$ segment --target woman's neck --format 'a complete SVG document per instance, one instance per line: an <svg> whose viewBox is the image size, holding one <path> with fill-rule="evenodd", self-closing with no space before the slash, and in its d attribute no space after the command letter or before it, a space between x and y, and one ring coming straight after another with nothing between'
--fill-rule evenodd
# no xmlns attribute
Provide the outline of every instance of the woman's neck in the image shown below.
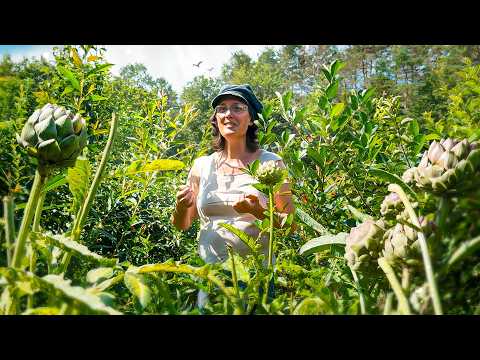
<svg viewBox="0 0 480 360"><path fill-rule="evenodd" d="M227 160L234 159L242 159L249 155L249 150L248 152L245 140L246 139L241 139L241 141L232 141L226 140L225 143L225 147L223 151L223 155Z"/></svg>

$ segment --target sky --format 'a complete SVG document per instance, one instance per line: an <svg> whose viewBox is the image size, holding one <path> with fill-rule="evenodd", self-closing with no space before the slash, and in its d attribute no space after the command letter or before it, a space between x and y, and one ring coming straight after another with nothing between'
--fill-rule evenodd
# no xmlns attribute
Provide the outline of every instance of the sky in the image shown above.
<svg viewBox="0 0 480 360"><path fill-rule="evenodd" d="M106 45L106 60L114 65L111 70L113 75L118 75L121 68L127 64L140 63L145 65L149 73L155 78L162 77L169 82L177 93L181 91L184 86L196 76L200 75L216 77L220 74L222 65L228 62L234 52L242 50L255 60L266 47L278 49L281 45L151 45ZM14 61L18 61L25 57L44 57L48 60L53 61L52 51L53 45L0 45L0 56L9 53ZM193 65L201 62L198 67Z"/></svg>

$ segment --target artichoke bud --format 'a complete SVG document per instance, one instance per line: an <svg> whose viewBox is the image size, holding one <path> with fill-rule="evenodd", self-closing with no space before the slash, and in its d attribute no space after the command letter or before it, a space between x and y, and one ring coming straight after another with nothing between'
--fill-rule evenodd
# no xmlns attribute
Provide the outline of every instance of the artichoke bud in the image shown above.
<svg viewBox="0 0 480 360"><path fill-rule="evenodd" d="M457 157L460 160L465 159L468 154L470 150L470 145L467 139L465 139L455 145L451 150Z"/></svg>
<svg viewBox="0 0 480 360"><path fill-rule="evenodd" d="M466 160L469 162L474 170L475 172L480 166L480 149L475 149L471 151Z"/></svg>
<svg viewBox="0 0 480 360"><path fill-rule="evenodd" d="M38 142L38 138L34 128L33 124L27 121L24 126L21 133L20 138L29 145L34 147L37 143Z"/></svg>
<svg viewBox="0 0 480 360"><path fill-rule="evenodd" d="M66 114L55 120L55 125L56 123L58 137L61 138L67 137L73 134L74 134L73 125L72 126L72 121Z"/></svg>
<svg viewBox="0 0 480 360"><path fill-rule="evenodd" d="M55 119L58 119L63 116L66 115L66 112L64 108L60 107L58 107L53 113Z"/></svg>
<svg viewBox="0 0 480 360"><path fill-rule="evenodd" d="M433 141L428 150L428 158L432 164L436 163L445 150L443 146L435 141Z"/></svg>
<svg viewBox="0 0 480 360"><path fill-rule="evenodd" d="M59 145L55 139L50 139L40 143L38 147L38 154L41 159L45 161L52 162L58 161L61 160L62 154L62 152L59 146Z"/></svg>
<svg viewBox="0 0 480 360"><path fill-rule="evenodd" d="M39 139L43 141L56 138L57 134L56 126L52 115L50 114L48 118L47 116L44 120L40 120L34 127L36 133Z"/></svg>
<svg viewBox="0 0 480 360"><path fill-rule="evenodd" d="M87 142L87 131L85 126L81 131L82 132L78 135L79 143L79 148L82 149L86 146Z"/></svg>
<svg viewBox="0 0 480 360"><path fill-rule="evenodd" d="M53 115L54 109L50 104L47 104L42 111L40 116L38 120L39 123L42 122L48 118Z"/></svg>
<svg viewBox="0 0 480 360"><path fill-rule="evenodd" d="M402 207L402 202L400 198L397 194L393 192L386 196L383 201L381 205L380 213L385 216L385 215L390 213Z"/></svg>
<svg viewBox="0 0 480 360"><path fill-rule="evenodd" d="M428 164L428 160L429 160L428 156L428 152L424 152L424 153L420 162L418 166L421 167L426 167Z"/></svg>
<svg viewBox="0 0 480 360"><path fill-rule="evenodd" d="M37 123L42 110L38 109L28 118L27 123L29 123L33 125Z"/></svg>
<svg viewBox="0 0 480 360"><path fill-rule="evenodd" d="M257 180L261 183L269 186L273 186L279 183L284 179L285 175L285 170L281 168L277 167L275 161L271 160L260 164L256 174Z"/></svg>
<svg viewBox="0 0 480 360"><path fill-rule="evenodd" d="M79 141L78 137L74 134L73 134L69 136L60 141L59 145L61 150L63 153L63 157L67 159L71 157L76 150L78 149Z"/></svg>
<svg viewBox="0 0 480 360"><path fill-rule="evenodd" d="M454 146L456 145L457 141L450 138L447 138L443 143L442 145L446 151L450 151L453 147Z"/></svg>
<svg viewBox="0 0 480 360"><path fill-rule="evenodd" d="M416 169L417 168L409 168L403 173L402 178L403 181L408 184L413 182L414 180L414 176Z"/></svg>
<svg viewBox="0 0 480 360"><path fill-rule="evenodd" d="M39 168L48 172L48 168L57 167L73 166L77 157L87 142L87 137L85 123L84 119L80 115L72 116L70 111L55 105L48 104L37 110L29 117L22 130L21 135L16 135L18 143L27 149L29 155L39 158Z"/></svg>
<svg viewBox="0 0 480 360"><path fill-rule="evenodd" d="M455 154L452 151L446 150L440 157L436 163L440 166L444 168L446 170L454 168L455 166L458 162L458 160Z"/></svg>

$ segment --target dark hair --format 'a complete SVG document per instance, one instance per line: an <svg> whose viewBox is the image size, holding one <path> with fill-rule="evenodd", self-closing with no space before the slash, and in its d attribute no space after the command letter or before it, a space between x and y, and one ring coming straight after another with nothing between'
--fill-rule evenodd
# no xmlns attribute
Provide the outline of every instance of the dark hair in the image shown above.
<svg viewBox="0 0 480 360"><path fill-rule="evenodd" d="M213 134L212 146L215 151L223 151L225 148L225 138L221 134L218 128L216 116L216 110L209 120L212 127L212 136ZM246 137L246 146L249 152L255 152L259 148L258 137L257 139L258 127L254 122L253 125L249 125L247 130ZM249 108L249 113L252 120L255 118L252 114Z"/></svg>

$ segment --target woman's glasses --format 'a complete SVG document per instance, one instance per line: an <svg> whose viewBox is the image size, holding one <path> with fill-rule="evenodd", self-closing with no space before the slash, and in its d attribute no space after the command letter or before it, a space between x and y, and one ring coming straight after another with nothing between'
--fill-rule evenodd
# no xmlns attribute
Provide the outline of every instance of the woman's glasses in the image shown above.
<svg viewBox="0 0 480 360"><path fill-rule="evenodd" d="M248 110L248 106L241 104L233 104L232 106L228 107L224 105L220 105L215 108L217 113L222 114L226 114L229 109L231 113L236 114L240 114Z"/></svg>

